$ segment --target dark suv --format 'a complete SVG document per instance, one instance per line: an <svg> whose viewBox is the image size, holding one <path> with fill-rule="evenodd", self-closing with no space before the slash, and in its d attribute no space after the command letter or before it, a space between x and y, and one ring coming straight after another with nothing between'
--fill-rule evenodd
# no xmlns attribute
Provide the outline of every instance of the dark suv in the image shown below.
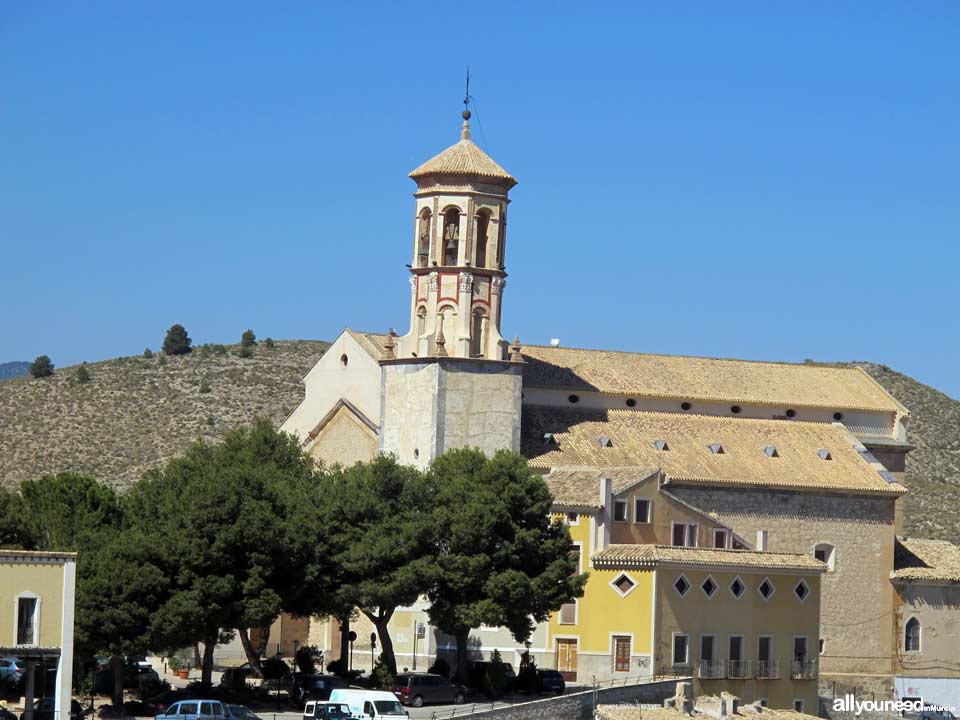
<svg viewBox="0 0 960 720"><path fill-rule="evenodd" d="M439 675L423 673L401 673L396 678L394 685L394 692L402 704L408 704L414 707L420 707L426 703L451 703L460 704L464 702L466 695L466 689Z"/></svg>
<svg viewBox="0 0 960 720"><path fill-rule="evenodd" d="M468 667L468 683L471 688L482 690L486 688L486 677L487 669L492 664L488 661L471 661ZM511 663L503 663L504 672L506 683L506 690L510 691L515 689L517 684L517 676Z"/></svg>
<svg viewBox="0 0 960 720"><path fill-rule="evenodd" d="M301 705L310 700L328 701L334 689L349 687L349 682L339 677L331 675L305 675L296 677L290 690L290 696L293 701Z"/></svg>
<svg viewBox="0 0 960 720"><path fill-rule="evenodd" d="M559 671L546 669L543 670L539 669L536 671L537 677L537 692L549 692L559 695L565 693L565 680Z"/></svg>

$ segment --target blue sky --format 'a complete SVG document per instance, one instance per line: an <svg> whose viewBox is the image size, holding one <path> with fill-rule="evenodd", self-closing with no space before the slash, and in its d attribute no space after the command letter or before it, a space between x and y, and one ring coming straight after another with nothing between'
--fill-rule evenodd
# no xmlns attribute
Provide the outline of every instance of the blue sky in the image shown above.
<svg viewBox="0 0 960 720"><path fill-rule="evenodd" d="M344 325L366 330L406 329L413 184L405 173L457 139L465 65L472 65L476 140L521 181L512 193L503 331L524 341L683 354L789 360L867 359L882 362L960 398L958 94L960 4L952 3L470 3L149 3L24 1L0 4L0 362L49 354L58 366L157 349L169 324L182 322L196 342L235 342L248 326L261 337L332 339Z"/></svg>

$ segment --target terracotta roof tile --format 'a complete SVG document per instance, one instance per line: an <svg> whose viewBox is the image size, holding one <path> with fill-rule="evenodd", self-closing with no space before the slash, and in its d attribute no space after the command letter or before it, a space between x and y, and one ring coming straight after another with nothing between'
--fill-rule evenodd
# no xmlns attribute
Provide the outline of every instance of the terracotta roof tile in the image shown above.
<svg viewBox="0 0 960 720"><path fill-rule="evenodd" d="M524 370L524 386L531 387L622 394L693 401L737 402L779 406L785 409L795 407L880 411L907 414L907 410L860 367L845 368L820 365L661 355L559 347L523 346L523 359L528 363Z"/></svg>
<svg viewBox="0 0 960 720"><path fill-rule="evenodd" d="M888 481L854 448L855 439L841 426L834 424L718 417L675 413L640 412L627 410L582 410L525 406L521 424L521 449L533 468L585 466L590 468L617 467L661 467L669 484L709 484L801 490L829 490L873 494L905 494L905 487ZM659 452L654 445L659 438L667 441L669 450ZM772 444L777 450L776 457L770 457L764 449ZM610 437L611 447L601 446L599 436ZM544 444L544 433L553 433L554 442ZM723 453L713 453L709 445L722 445ZM828 450L830 460L820 459L819 450Z"/></svg>
<svg viewBox="0 0 960 720"><path fill-rule="evenodd" d="M554 467L544 478L556 504L562 506L585 507L601 507L600 488L600 479L605 478L612 480L613 491L615 494L633 483L644 479L656 472L656 468L639 467L596 468L592 467Z"/></svg>
<svg viewBox="0 0 960 720"><path fill-rule="evenodd" d="M450 175L486 178L506 185L508 189L517 184L517 180L512 176L469 138L469 128L465 123L464 136L460 141L449 147L412 171L408 176L414 179L431 175Z"/></svg>
<svg viewBox="0 0 960 720"><path fill-rule="evenodd" d="M899 580L911 580L960 583L960 547L946 541L910 538L896 540L893 578Z"/></svg>
<svg viewBox="0 0 960 720"><path fill-rule="evenodd" d="M775 571L780 570L823 572L828 567L811 556L800 554L706 548L691 548L646 544L623 544L610 546L592 556L593 564L597 567L685 567L689 566L726 567L747 567L755 569Z"/></svg>

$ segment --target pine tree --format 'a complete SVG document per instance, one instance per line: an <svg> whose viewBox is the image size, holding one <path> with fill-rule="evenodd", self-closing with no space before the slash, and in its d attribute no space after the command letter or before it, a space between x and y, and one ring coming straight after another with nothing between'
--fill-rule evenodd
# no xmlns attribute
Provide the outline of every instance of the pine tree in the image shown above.
<svg viewBox="0 0 960 720"><path fill-rule="evenodd" d="M84 384L90 382L91 376L87 368L85 362L77 369L76 373L75 378L78 383Z"/></svg>
<svg viewBox="0 0 960 720"><path fill-rule="evenodd" d="M40 378L52 376L54 370L54 366L49 357L45 355L41 355L36 358L34 362L30 366L30 373L35 378Z"/></svg>
<svg viewBox="0 0 960 720"><path fill-rule="evenodd" d="M191 352L191 340L188 335L186 330L181 324L175 324L168 329L163 344L163 352L168 355L182 355Z"/></svg>
<svg viewBox="0 0 960 720"><path fill-rule="evenodd" d="M256 345L256 337L254 333L251 329L248 329L242 333L240 345L243 347L251 347Z"/></svg>

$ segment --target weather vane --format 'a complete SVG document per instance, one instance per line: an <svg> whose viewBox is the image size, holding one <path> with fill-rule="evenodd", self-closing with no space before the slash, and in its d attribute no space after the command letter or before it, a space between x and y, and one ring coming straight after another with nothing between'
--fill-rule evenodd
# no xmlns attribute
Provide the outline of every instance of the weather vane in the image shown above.
<svg viewBox="0 0 960 720"><path fill-rule="evenodd" d="M464 119L469 119L470 115L469 104L470 100L472 99L469 92L470 76L469 66L468 64L466 74L466 88L464 102L465 108L463 112Z"/></svg>

